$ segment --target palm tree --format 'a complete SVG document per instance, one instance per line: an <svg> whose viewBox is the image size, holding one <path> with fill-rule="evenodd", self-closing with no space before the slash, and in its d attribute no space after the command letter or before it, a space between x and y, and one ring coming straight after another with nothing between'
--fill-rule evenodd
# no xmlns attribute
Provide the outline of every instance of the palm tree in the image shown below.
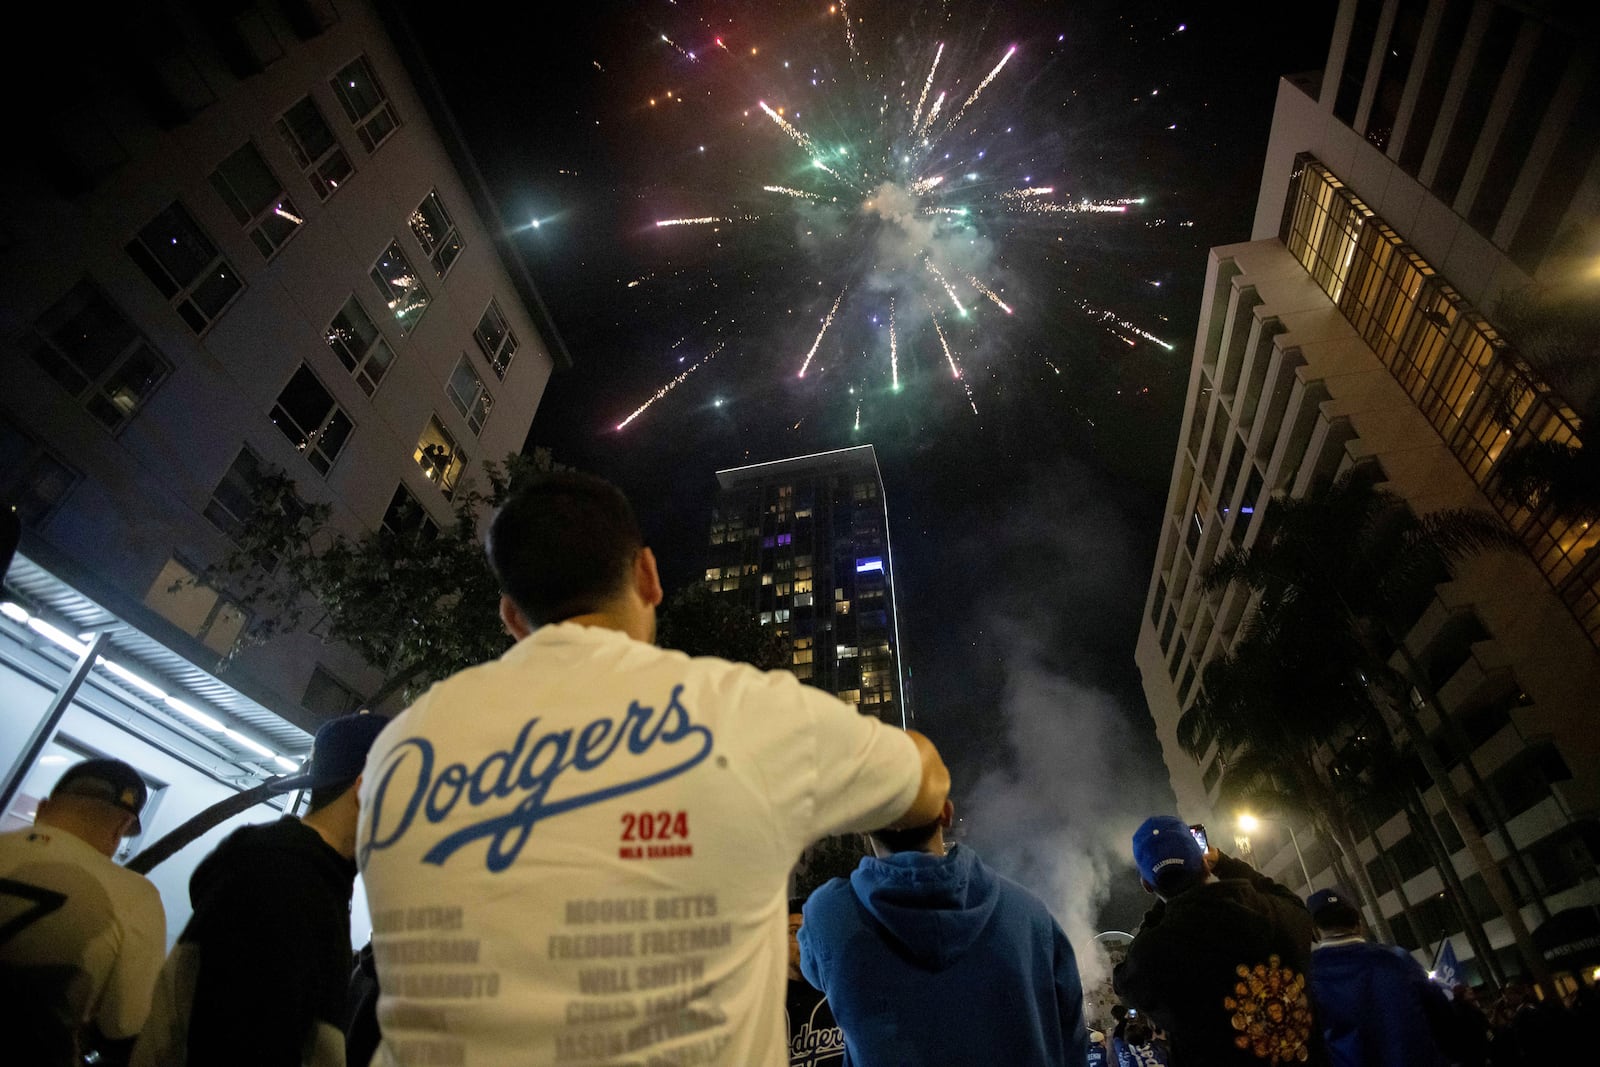
<svg viewBox="0 0 1600 1067"><path fill-rule="evenodd" d="M1417 517L1400 497L1379 487L1376 465L1358 465L1304 498L1274 500L1257 541L1248 549L1230 549L1216 561L1205 577L1206 589L1218 590L1235 581L1257 596L1260 631L1293 643L1315 638L1314 652L1323 669L1355 686L1402 736L1421 761L1511 931L1528 970L1553 995L1549 970L1533 943L1504 876L1419 721L1414 700L1444 719L1421 668L1404 644L1403 636L1457 563L1485 550L1520 546L1508 528L1494 514L1472 509L1448 509Z"/></svg>
<svg viewBox="0 0 1600 1067"><path fill-rule="evenodd" d="M1228 806L1292 808L1308 817L1346 860L1382 939L1392 943L1395 938L1364 865L1357 854L1350 809L1326 773L1318 753L1347 733L1370 710L1345 678L1330 677L1319 657L1306 654L1315 650L1315 642L1284 640L1282 631L1269 628L1263 615L1256 613L1236 647L1213 658L1204 669L1199 696L1177 723L1178 744L1198 760L1214 745L1226 763L1219 794Z"/></svg>

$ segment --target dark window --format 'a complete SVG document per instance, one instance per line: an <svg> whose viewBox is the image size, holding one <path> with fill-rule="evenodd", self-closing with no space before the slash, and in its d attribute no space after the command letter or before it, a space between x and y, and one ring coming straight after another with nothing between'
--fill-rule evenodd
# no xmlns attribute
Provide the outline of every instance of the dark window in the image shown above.
<svg viewBox="0 0 1600 1067"><path fill-rule="evenodd" d="M361 56L339 71L330 82L349 120L356 129L363 144L369 153L374 152L400 124L389 99L366 56Z"/></svg>
<svg viewBox="0 0 1600 1067"><path fill-rule="evenodd" d="M0 504L14 508L23 526L39 527L54 513L80 478L80 474L43 445L5 419L0 418Z"/></svg>
<svg viewBox="0 0 1600 1067"><path fill-rule="evenodd" d="M180 203L174 202L144 227L125 248L162 294L167 297L193 331L200 334L226 308L244 285L211 241Z"/></svg>
<svg viewBox="0 0 1600 1067"><path fill-rule="evenodd" d="M1378 79L1365 130L1366 139L1381 150L1387 146L1399 108L1413 60L1427 6L1426 0L1399 0L1391 32L1381 59Z"/></svg>
<svg viewBox="0 0 1600 1067"><path fill-rule="evenodd" d="M1182 680L1178 688L1178 703L1181 708L1187 705L1189 694L1195 680L1196 674L1195 666L1191 663L1185 668Z"/></svg>
<svg viewBox="0 0 1600 1067"><path fill-rule="evenodd" d="M1353 125L1369 64L1384 0L1358 0L1335 98L1334 115L1347 125Z"/></svg>
<svg viewBox="0 0 1600 1067"><path fill-rule="evenodd" d="M325 339L332 350L367 395L372 395L395 359L394 353L357 299L353 295L326 329Z"/></svg>
<svg viewBox="0 0 1600 1067"><path fill-rule="evenodd" d="M496 301L491 299L475 331L475 338L484 356L497 378L504 380L509 365L517 350L518 343Z"/></svg>
<svg viewBox="0 0 1600 1067"><path fill-rule="evenodd" d="M1518 35L1517 27L1523 15L1512 8L1496 6L1490 16L1488 28L1483 37L1438 165L1432 189L1435 196L1448 205L1453 201L1458 191L1492 103L1494 94Z"/></svg>
<svg viewBox="0 0 1600 1067"><path fill-rule="evenodd" d="M462 355L446 386L446 391L452 403L463 417L474 434L481 434L493 404L493 398L467 358Z"/></svg>
<svg viewBox="0 0 1600 1067"><path fill-rule="evenodd" d="M383 517L381 524L382 528L399 537L414 540L430 540L437 535L439 529L437 524L418 500L402 483L397 488Z"/></svg>
<svg viewBox="0 0 1600 1067"><path fill-rule="evenodd" d="M394 316L403 337L411 332L431 301L431 296L397 242L392 242L370 271L370 276Z"/></svg>
<svg viewBox="0 0 1600 1067"><path fill-rule="evenodd" d="M1399 157L1400 166L1413 176L1417 174L1426 155L1455 61L1459 54L1474 5L1465 3L1444 4L1444 11L1422 79Z"/></svg>
<svg viewBox="0 0 1600 1067"><path fill-rule="evenodd" d="M353 171L353 166L311 97L306 95L278 120L277 127L309 184L319 199L325 200L345 182Z"/></svg>
<svg viewBox="0 0 1600 1067"><path fill-rule="evenodd" d="M356 711L361 703L361 698L355 691L337 680L319 664L314 667L302 703L305 708L323 718L336 718Z"/></svg>
<svg viewBox="0 0 1600 1067"><path fill-rule="evenodd" d="M1167 593L1167 585L1164 577L1159 579L1155 597L1150 608L1150 620L1152 625L1156 625L1160 617L1161 611L1165 604Z"/></svg>
<svg viewBox="0 0 1600 1067"><path fill-rule="evenodd" d="M1163 653L1169 652L1170 644L1177 623L1177 615L1175 610L1169 609L1162 631L1160 642Z"/></svg>
<svg viewBox="0 0 1600 1067"><path fill-rule="evenodd" d="M236 538L256 513L258 487L266 471L265 465L253 451L247 447L242 449L215 489L204 511L205 516L230 537Z"/></svg>
<svg viewBox="0 0 1600 1067"><path fill-rule="evenodd" d="M412 231L438 275L444 277L460 252L463 243L458 230L443 204L438 192L434 189L413 212L410 221Z"/></svg>
<svg viewBox="0 0 1600 1067"><path fill-rule="evenodd" d="M280 395L271 413L271 419L289 441L320 473L327 474L353 430L353 424L309 368L302 365Z"/></svg>
<svg viewBox="0 0 1600 1067"><path fill-rule="evenodd" d="M137 413L169 373L170 368L96 285L86 280L77 284L34 324L30 352L34 360L85 406L92 416L109 430L118 430Z"/></svg>
<svg viewBox="0 0 1600 1067"><path fill-rule="evenodd" d="M253 143L247 142L221 163L211 177L211 184L264 257L269 258L297 231L302 222L292 201Z"/></svg>

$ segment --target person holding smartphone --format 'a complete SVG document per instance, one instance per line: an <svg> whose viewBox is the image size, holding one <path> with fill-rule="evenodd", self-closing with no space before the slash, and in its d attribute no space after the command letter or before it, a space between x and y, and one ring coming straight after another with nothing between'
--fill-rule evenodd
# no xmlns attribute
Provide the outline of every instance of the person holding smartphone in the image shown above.
<svg viewBox="0 0 1600 1067"><path fill-rule="evenodd" d="M1272 1063L1326 1063L1306 981L1314 929L1304 904L1292 890L1262 875L1243 862L1204 845L1204 827L1191 826L1174 816L1153 816L1141 825L1131 840L1143 887L1158 898L1114 974L1115 989L1122 1001L1168 1035L1173 1062L1257 1067Z"/></svg>

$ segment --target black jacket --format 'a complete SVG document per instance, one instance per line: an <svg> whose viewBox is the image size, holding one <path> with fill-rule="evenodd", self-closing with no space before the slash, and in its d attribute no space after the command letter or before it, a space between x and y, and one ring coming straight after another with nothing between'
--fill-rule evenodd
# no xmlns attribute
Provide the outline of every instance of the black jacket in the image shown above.
<svg viewBox="0 0 1600 1067"><path fill-rule="evenodd" d="M274 823L246 827L232 833L197 868L189 886L194 913L163 970L151 1016L135 1052L135 1064L277 1067L335 1067L344 1063L344 1028L352 954L349 929L355 866L296 818L286 817Z"/></svg>
<svg viewBox="0 0 1600 1067"><path fill-rule="evenodd" d="M1150 911L1113 978L1116 991L1123 1001L1143 1013L1168 1034L1174 1063L1189 1067L1262 1067L1274 1063L1324 1063L1319 1032L1312 1015L1307 977L1313 933L1310 917L1296 894L1235 859L1220 856L1213 870L1216 880L1187 891Z"/></svg>

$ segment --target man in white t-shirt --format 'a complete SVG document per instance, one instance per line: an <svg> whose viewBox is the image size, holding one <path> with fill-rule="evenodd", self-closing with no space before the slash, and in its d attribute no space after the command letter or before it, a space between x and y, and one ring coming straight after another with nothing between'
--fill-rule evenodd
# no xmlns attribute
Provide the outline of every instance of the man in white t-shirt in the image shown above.
<svg viewBox="0 0 1600 1067"><path fill-rule="evenodd" d="M33 828L0 834L0 1043L20 1063L50 1065L79 1063L90 1048L112 1058L122 1055L145 1023L156 978L165 954L165 915L159 893L148 880L111 860L124 837L137 832L148 790L137 770L122 761L91 758L66 769L48 799L40 801Z"/></svg>
<svg viewBox="0 0 1600 1067"><path fill-rule="evenodd" d="M487 551L502 588L501 616L517 643L503 657L439 682L383 732L372 749L363 778L358 852L373 920L383 1042L376 1063L423 1063L777 1067L785 1064L786 878L803 847L826 834L929 822L942 808L950 777L930 741L867 717L791 675L658 649L652 644L661 588L656 565L622 493L592 476L559 474L542 477L503 506L493 519Z"/></svg>

